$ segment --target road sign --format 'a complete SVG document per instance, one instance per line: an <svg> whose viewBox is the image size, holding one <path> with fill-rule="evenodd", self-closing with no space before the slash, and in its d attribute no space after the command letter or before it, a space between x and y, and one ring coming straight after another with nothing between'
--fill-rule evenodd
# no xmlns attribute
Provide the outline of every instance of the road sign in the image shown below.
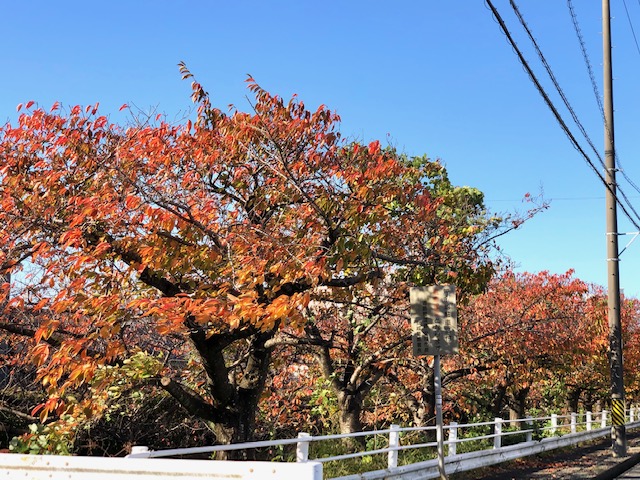
<svg viewBox="0 0 640 480"><path fill-rule="evenodd" d="M458 352L457 312L455 286L449 285L437 285L426 287L414 287L410 289L411 316L413 348L413 355L439 355Z"/></svg>

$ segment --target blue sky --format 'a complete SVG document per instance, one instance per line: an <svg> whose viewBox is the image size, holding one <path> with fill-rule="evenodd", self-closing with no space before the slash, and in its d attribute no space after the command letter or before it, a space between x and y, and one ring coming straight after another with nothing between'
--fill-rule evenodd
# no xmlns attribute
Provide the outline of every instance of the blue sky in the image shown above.
<svg viewBox="0 0 640 480"><path fill-rule="evenodd" d="M183 60L210 93L217 106L247 108L245 77L250 73L261 86L286 98L295 93L311 108L323 103L342 115L342 135L367 142L377 138L411 155L427 154L444 162L454 184L475 186L484 192L490 209L501 213L527 209L521 198L542 191L552 207L500 242L521 270L563 272L572 267L583 281L606 285L604 187L567 140L527 76L483 1L323 1L283 0L261 1L114 1L108 2L4 2L0 25L3 36L4 75L0 76L0 120L16 120L15 105L32 99L47 107L59 100L64 105L101 103L101 111L115 121L123 120L118 108L124 103L165 113L169 120L183 118L191 108L189 82L181 81L176 64ZM563 89L596 146L602 151L604 128L566 2L540 0L519 6ZM617 151L628 177L640 184L638 161L640 57L622 1L612 0ZM574 0L575 10L599 87L602 93L601 9L598 3ZM552 87L506 0L493 0L548 92ZM621 286L628 295L640 296L640 239L621 256ZM640 0L626 0L631 22L640 35ZM620 178L622 188L640 210L640 194ZM637 230L620 214L620 232ZM552 95L555 104L561 106L558 95ZM571 117L560 109L568 123Z"/></svg>

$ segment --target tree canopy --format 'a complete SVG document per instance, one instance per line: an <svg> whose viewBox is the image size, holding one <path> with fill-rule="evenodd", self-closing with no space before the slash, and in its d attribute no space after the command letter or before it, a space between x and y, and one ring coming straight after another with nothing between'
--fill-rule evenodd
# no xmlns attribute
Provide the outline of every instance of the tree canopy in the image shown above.
<svg viewBox="0 0 640 480"><path fill-rule="evenodd" d="M21 278L23 288L10 291L5 282L4 324L6 328L28 327L36 343L31 353L42 381L49 389L49 399L39 410L42 419L74 408L93 409L96 405L64 394L66 390L101 380L100 368L117 365L141 350L164 357L152 377L189 412L211 423L221 443L252 438L255 413L281 329L302 329L308 320L304 313L312 299L325 296L328 289L340 298L353 297L355 291L370 292L384 279L393 277L401 296L410 284L449 281L466 285L469 291L485 284L492 269L486 248L493 234L505 224L486 216L479 191L451 187L442 164L425 158L409 159L375 141L365 145L344 140L338 131L339 117L323 105L311 112L295 97L286 102L247 80L254 97L250 113L215 109L200 84L193 82L193 99L198 105L197 119L171 125L160 116L151 121L118 125L99 114L98 106L44 109L27 102L16 125L6 124L0 131L0 274ZM192 77L182 65L183 78Z"/></svg>

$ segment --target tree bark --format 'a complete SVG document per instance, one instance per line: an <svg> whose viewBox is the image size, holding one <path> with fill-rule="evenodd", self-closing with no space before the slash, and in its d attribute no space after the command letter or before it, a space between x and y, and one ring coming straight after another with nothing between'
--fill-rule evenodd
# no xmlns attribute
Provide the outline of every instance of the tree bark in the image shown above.
<svg viewBox="0 0 640 480"><path fill-rule="evenodd" d="M363 429L361 418L363 403L362 395L358 392L339 392L337 396L339 411L339 426L341 434L353 433L362 431Z"/></svg>
<svg viewBox="0 0 640 480"><path fill-rule="evenodd" d="M526 401L530 388L531 387L518 388L508 396L510 426L514 428L522 428L523 426L522 422L518 422L517 420L525 418L526 412Z"/></svg>
<svg viewBox="0 0 640 480"><path fill-rule="evenodd" d="M578 412L579 406L579 402L582 391L582 389L576 386L577 387L570 387L567 393L566 403L569 413L573 413Z"/></svg>
<svg viewBox="0 0 640 480"><path fill-rule="evenodd" d="M208 378L208 388L210 395L210 401L206 401L203 397L173 379L162 378L161 386L178 401L188 412L205 420L213 430L220 444L240 443L254 440L254 434L259 400L264 389L271 359L271 349L266 347L266 343L274 336L272 331L255 333L250 336L240 332L233 336L233 332L207 337L192 329L191 338L202 359L203 365ZM238 340L248 342L246 354L240 364L229 367L222 350ZM244 450L240 451L220 452L217 459L252 459L252 452Z"/></svg>
<svg viewBox="0 0 640 480"><path fill-rule="evenodd" d="M506 383L502 382L496 385L495 385L492 391L492 397L490 405L490 410L493 417L501 417L505 398L507 389Z"/></svg>

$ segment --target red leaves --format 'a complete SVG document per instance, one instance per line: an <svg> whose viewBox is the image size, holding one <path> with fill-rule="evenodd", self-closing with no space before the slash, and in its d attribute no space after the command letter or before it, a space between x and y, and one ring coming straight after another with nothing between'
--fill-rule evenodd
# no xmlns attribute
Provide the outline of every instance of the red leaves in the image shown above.
<svg viewBox="0 0 640 480"><path fill-rule="evenodd" d="M29 100L24 106L26 109L30 109L34 104L35 103L33 100ZM21 103L17 105L16 110L18 113L23 108L23 104Z"/></svg>
<svg viewBox="0 0 640 480"><path fill-rule="evenodd" d="M225 115L210 106L208 94L195 80L191 87L199 112L196 124L170 125L158 117L148 125L116 126L98 114L98 105L72 108L69 116L63 114L58 103L49 113L39 110L21 115L19 127L0 130L0 147L7 158L0 177L2 210L1 238L41 244L36 255L47 289L34 280L45 298L37 306L60 319L71 334L52 356L45 341L55 323L49 318L39 335L34 357L48 383L63 388L85 382L96 364L123 354L122 331L143 345L147 336L180 338L187 342L191 333L238 335L245 349L247 326L266 332L302 325L313 296L329 295L347 305L356 294L375 305L381 278L393 272L399 292L411 282L414 270L432 268L434 261L475 269L479 255L463 241L477 232L451 232L440 210L444 201L431 194L432 164L413 165L375 140L367 146L344 143L338 132L338 116L323 106L311 113L296 97L287 102L261 89L250 76L247 87L255 94L254 112ZM397 319L375 342L404 329L405 320ZM192 76L183 63L179 66L184 79ZM143 326L153 333L136 336ZM99 344L99 355L90 349Z"/></svg>

